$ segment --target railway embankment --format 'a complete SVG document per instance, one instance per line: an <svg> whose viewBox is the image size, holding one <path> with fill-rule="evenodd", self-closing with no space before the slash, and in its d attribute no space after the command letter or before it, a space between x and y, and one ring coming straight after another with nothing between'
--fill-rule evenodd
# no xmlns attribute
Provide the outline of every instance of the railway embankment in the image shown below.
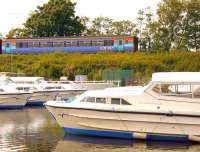
<svg viewBox="0 0 200 152"><path fill-rule="evenodd" d="M91 54L69 53L60 53L62 52L54 53L37 54L17 55L0 55L0 71L24 73L28 75L37 76L41 76L54 79L57 79L64 75L69 77L69 79L73 79L75 75L86 74L90 80L101 80L101 74L104 69L110 68L133 69L134 71L134 76L138 81L142 81L144 82L148 80L153 72L168 71L200 71L200 53L198 52L172 51L173 52L149 53L140 52L134 53L103 53Z"/></svg>

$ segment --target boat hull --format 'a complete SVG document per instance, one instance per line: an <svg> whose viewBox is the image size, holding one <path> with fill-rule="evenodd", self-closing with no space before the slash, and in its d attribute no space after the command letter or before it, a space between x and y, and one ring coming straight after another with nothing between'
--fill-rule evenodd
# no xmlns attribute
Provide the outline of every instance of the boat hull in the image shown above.
<svg viewBox="0 0 200 152"><path fill-rule="evenodd" d="M19 94L1 94L0 97L0 109L2 110L6 109L4 110L11 109L19 109L24 108L27 102L27 99L32 95L28 93L27 94L25 93L20 94L22 93Z"/></svg>
<svg viewBox="0 0 200 152"><path fill-rule="evenodd" d="M47 108L57 121L60 126L64 128L65 132L75 134L95 136L99 136L115 138L125 138L129 139L133 138L140 139L152 140L181 141L185 141L189 140L196 141L200 141L199 137L200 135L200 117L174 116L154 114L135 113L131 113L107 111L100 111L84 109L67 108L48 106L46 106Z"/></svg>

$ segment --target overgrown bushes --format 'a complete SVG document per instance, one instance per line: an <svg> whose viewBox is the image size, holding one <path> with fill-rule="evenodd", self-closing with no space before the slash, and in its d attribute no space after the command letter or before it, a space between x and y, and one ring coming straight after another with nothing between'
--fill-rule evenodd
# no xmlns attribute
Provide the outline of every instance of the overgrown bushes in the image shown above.
<svg viewBox="0 0 200 152"><path fill-rule="evenodd" d="M168 71L200 71L200 53L179 51L175 51L168 53L143 53L139 52L135 53L104 53L90 54L68 53L63 53L59 52L55 53L19 55L0 55L0 71L17 72L24 73L28 75L37 76L41 76L54 79L58 79L59 77L64 75L69 77L69 79L73 79L75 75L82 74L87 74L90 80L97 80L101 79L101 73L103 69L110 68L134 69L135 73L134 74L137 80L145 81L148 80L153 72Z"/></svg>

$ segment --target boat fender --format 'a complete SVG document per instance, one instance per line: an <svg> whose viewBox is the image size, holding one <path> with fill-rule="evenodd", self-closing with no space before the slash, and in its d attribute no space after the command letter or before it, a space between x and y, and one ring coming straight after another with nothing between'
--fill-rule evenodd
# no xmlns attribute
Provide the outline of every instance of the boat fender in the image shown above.
<svg viewBox="0 0 200 152"><path fill-rule="evenodd" d="M147 134L145 133L133 133L133 138L138 139L140 139L145 140L147 138Z"/></svg>
<svg viewBox="0 0 200 152"><path fill-rule="evenodd" d="M190 141L199 142L200 142L200 136L190 135L188 136L190 137L188 137Z"/></svg>

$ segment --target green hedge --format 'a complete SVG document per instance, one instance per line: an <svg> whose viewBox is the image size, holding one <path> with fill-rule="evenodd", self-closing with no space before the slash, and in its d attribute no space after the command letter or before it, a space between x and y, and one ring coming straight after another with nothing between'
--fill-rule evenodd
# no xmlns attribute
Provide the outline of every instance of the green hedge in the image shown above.
<svg viewBox="0 0 200 152"><path fill-rule="evenodd" d="M69 79L73 79L75 75L82 74L87 74L90 80L100 80L102 71L107 68L134 69L135 74L134 74L137 80L146 81L150 78L153 72L168 71L200 71L200 53L179 51L175 51L168 53L143 53L139 52L135 53L104 53L90 54L68 53L63 53L59 52L55 53L35 54L21 55L0 55L0 72L16 72L23 73L34 76L41 76L54 79L58 79L59 77L64 75L69 77Z"/></svg>

